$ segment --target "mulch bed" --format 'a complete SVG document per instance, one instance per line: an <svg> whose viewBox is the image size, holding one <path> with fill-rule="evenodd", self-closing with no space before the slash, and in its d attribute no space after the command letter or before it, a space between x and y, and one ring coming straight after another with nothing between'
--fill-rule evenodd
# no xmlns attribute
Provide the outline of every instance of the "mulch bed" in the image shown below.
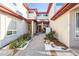
<svg viewBox="0 0 79 59"><path fill-rule="evenodd" d="M64 44L59 41L57 41L59 40L55 38L50 41L55 43L54 44L58 46L62 46L66 48L63 49L68 49L68 47ZM51 56L57 56L57 54L55 50L50 50L51 54Z"/></svg>
<svg viewBox="0 0 79 59"><path fill-rule="evenodd" d="M54 44L58 45L56 46L61 46L65 47L65 49L69 48L67 46L56 39L54 39L51 41L55 43ZM51 56L57 56L57 54L55 50L51 50L50 53L51 51Z"/></svg>
<svg viewBox="0 0 79 59"><path fill-rule="evenodd" d="M52 42L53 42L58 46L62 46L66 48L67 50L68 47L64 44L59 41L57 40L59 39L53 39Z"/></svg>

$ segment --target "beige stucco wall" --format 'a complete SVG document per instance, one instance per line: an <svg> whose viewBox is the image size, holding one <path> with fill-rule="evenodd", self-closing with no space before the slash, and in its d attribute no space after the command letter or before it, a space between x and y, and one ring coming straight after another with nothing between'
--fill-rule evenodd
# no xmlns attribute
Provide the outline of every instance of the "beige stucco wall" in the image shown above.
<svg viewBox="0 0 79 59"><path fill-rule="evenodd" d="M63 43L69 47L69 12L68 12L64 14L58 18L54 21L52 20L50 20L50 27L52 27L52 29L56 31L58 35L58 40Z"/></svg>
<svg viewBox="0 0 79 59"><path fill-rule="evenodd" d="M28 17L26 18L31 19L36 19L36 12L34 10L33 13L28 13Z"/></svg>
<svg viewBox="0 0 79 59"><path fill-rule="evenodd" d="M79 30L76 30L76 13L79 13L79 5L78 5L74 7L73 10L70 11L70 47L74 47L79 48L79 37L76 36L79 36Z"/></svg>
<svg viewBox="0 0 79 59"><path fill-rule="evenodd" d="M0 42L1 46L3 46L10 42L10 41L15 39L21 35L28 32L28 28L27 23L23 20L17 18L6 13L0 11L0 28L1 26L0 30L1 28L0 33ZM7 36L7 31L8 31L10 27L9 26L12 22L13 21L17 22L16 23L16 34L8 35Z"/></svg>
<svg viewBox="0 0 79 59"><path fill-rule="evenodd" d="M24 7L22 3L16 3L15 2L16 6L12 4L14 3L4 3L6 4L2 4L4 5L13 11L17 13L18 13L17 10L21 13L22 13L22 15L23 17L27 18L28 10Z"/></svg>

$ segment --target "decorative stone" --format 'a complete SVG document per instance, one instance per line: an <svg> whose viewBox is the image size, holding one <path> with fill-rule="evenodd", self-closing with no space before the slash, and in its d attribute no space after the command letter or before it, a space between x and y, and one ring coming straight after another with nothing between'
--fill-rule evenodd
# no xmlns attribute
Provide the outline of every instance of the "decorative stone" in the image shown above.
<svg viewBox="0 0 79 59"><path fill-rule="evenodd" d="M45 44L46 42L46 44L50 44L50 40L46 40Z"/></svg>
<svg viewBox="0 0 79 59"><path fill-rule="evenodd" d="M54 42L50 42L50 44L53 48L54 46Z"/></svg>
<svg viewBox="0 0 79 59"><path fill-rule="evenodd" d="M54 42L50 42L50 44L54 44Z"/></svg>

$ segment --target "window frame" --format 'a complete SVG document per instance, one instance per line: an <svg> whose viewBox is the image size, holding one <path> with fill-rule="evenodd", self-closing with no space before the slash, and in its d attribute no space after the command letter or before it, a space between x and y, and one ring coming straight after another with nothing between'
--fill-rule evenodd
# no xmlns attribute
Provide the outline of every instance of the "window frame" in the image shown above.
<svg viewBox="0 0 79 59"><path fill-rule="evenodd" d="M79 38L79 33L78 35L79 31L77 27L77 17L76 16L78 12L79 14L79 11L75 11L75 38Z"/></svg>
<svg viewBox="0 0 79 59"><path fill-rule="evenodd" d="M79 11L76 11L75 14L75 31L78 32L79 32L79 30L77 30L77 15L79 12Z"/></svg>
<svg viewBox="0 0 79 59"><path fill-rule="evenodd" d="M7 31L7 34L7 35L11 35L16 34L16 30L11 30ZM11 32L11 34L8 33L9 32ZM14 34L14 32L15 32L15 33Z"/></svg>
<svg viewBox="0 0 79 59"><path fill-rule="evenodd" d="M8 32L11 31L12 31L12 34L9 35L17 34L17 24L16 19L18 18L15 18L11 19L15 22L16 22L15 28L16 27L15 29L10 28L12 29L8 29L7 34L8 36ZM15 20L14 21L14 19L15 19ZM15 32L15 33L14 34L14 32Z"/></svg>

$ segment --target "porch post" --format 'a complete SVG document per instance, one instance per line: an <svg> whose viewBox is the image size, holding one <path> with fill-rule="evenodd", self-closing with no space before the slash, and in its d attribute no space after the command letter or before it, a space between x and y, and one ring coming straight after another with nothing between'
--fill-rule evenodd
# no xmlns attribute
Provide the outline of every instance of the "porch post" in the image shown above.
<svg viewBox="0 0 79 59"><path fill-rule="evenodd" d="M34 34L33 32L33 28L34 22L33 19L31 23L32 29L31 27L32 31L32 38Z"/></svg>

